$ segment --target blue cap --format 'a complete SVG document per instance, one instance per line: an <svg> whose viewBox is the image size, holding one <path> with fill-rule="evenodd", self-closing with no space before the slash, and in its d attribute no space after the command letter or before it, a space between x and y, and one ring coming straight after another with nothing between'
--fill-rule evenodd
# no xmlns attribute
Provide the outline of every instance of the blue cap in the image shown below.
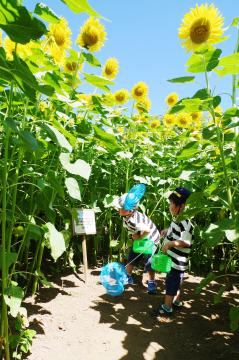
<svg viewBox="0 0 239 360"><path fill-rule="evenodd" d="M178 199L178 203L183 204L185 203L188 198L191 194L191 193L192 192L187 189L183 187L179 187L175 189L176 190L172 193L176 195Z"/></svg>

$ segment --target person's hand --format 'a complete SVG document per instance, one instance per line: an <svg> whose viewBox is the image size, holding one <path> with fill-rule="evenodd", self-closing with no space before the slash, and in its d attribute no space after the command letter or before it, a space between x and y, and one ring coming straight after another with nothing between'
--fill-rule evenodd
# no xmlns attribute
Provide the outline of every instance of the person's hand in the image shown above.
<svg viewBox="0 0 239 360"><path fill-rule="evenodd" d="M137 234L132 234L132 239L135 240L139 239L140 235L136 233Z"/></svg>
<svg viewBox="0 0 239 360"><path fill-rule="evenodd" d="M171 246L170 247L171 243L170 242L166 243L162 248L161 251L165 254L167 254L168 249L169 250Z"/></svg>
<svg viewBox="0 0 239 360"><path fill-rule="evenodd" d="M163 229L163 231L162 229L160 233L161 237L165 237L167 233L168 229Z"/></svg>

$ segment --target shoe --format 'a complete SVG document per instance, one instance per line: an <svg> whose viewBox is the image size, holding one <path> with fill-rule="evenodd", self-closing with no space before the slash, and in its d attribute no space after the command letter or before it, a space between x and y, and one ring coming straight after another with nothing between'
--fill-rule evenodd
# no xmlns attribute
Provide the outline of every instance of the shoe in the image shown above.
<svg viewBox="0 0 239 360"><path fill-rule="evenodd" d="M171 308L171 311L166 310L165 305L163 304L161 304L158 309L155 310L150 314L154 317L170 317L172 315L173 311Z"/></svg>
<svg viewBox="0 0 239 360"><path fill-rule="evenodd" d="M132 285L136 284L135 283L135 282L132 276L128 274L127 275L128 280L127 284Z"/></svg>
<svg viewBox="0 0 239 360"><path fill-rule="evenodd" d="M155 294L157 293L156 282L154 281L149 281L148 284L147 290L148 294L156 295Z"/></svg>
<svg viewBox="0 0 239 360"><path fill-rule="evenodd" d="M180 310L183 306L183 302L179 301L174 301L172 305L172 308L175 310Z"/></svg>

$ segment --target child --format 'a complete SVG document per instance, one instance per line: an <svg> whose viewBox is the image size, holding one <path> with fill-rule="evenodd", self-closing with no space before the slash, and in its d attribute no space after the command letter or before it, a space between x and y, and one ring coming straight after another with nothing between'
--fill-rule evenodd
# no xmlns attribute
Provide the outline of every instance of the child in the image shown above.
<svg viewBox="0 0 239 360"><path fill-rule="evenodd" d="M124 210L124 204L127 194L124 194L118 198L114 204L114 206L119 210L119 215L123 217L123 226L127 229L133 240L139 240L144 238L147 236L148 240L154 241L155 246L159 243L160 239L160 234L154 223L144 214L136 210L138 203L133 210ZM131 247L128 259L128 266L127 264L126 269L128 276L128 284L134 284L132 276L132 272L135 264L143 257L145 261L145 270L147 270L149 278L148 283L148 294L156 294L155 272L151 267L151 255L147 255L135 253Z"/></svg>
<svg viewBox="0 0 239 360"><path fill-rule="evenodd" d="M180 287L182 283L185 270L188 268L188 264L189 256L192 244L193 232L193 227L190 221L177 218L184 210L186 201L191 193L190 191L185 188L181 187L172 192L169 197L170 204L169 207L170 212L174 219L171 223L168 229L161 232L161 236L165 236L162 247L162 252L169 255L172 260L172 266L171 271L167 274L165 283L166 287L166 293L163 304L154 312L154 315L159 316L170 316L173 310L182 306L180 299Z"/></svg>

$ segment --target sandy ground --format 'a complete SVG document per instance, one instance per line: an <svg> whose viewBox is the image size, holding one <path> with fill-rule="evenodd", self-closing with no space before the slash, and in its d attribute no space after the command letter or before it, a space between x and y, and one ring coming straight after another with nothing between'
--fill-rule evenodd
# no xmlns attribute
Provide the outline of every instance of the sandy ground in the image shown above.
<svg viewBox="0 0 239 360"><path fill-rule="evenodd" d="M234 291L227 294L219 304L213 305L213 296L220 287L215 283L197 296L194 291L201 278L188 275L185 280L185 299L183 309L179 312L175 312L171 319L163 322L156 320L149 315L152 309L157 307L163 298L164 280L164 275L157 275L158 295L147 295L145 284L145 274L141 283L142 273L137 275L138 284L127 288L121 297L111 297L105 293L105 289L99 282L99 269L91 269L87 276L87 284L84 283L84 276L80 271L77 275L71 274L63 276L53 283L54 288L41 288L38 295L34 298L28 298L25 302L30 318L30 327L37 331L30 353L24 358L30 360L120 360L151 360L155 359L164 360L212 360L217 359L230 360L239 359L239 332L233 334L230 329L228 315L229 303L239 304L239 292L234 286Z"/></svg>

